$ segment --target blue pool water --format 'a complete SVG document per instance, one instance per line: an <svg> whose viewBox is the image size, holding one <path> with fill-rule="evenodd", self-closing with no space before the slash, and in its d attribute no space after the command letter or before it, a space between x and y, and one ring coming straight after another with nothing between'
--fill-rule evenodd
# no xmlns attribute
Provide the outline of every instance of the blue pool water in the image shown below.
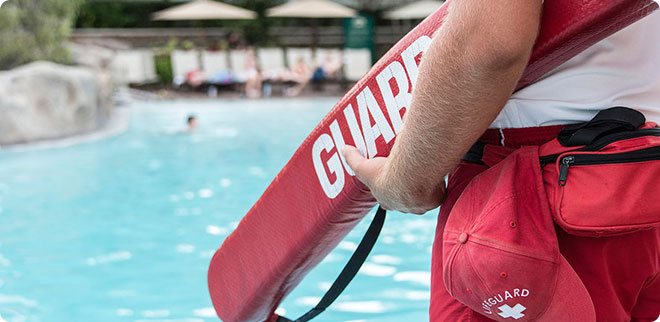
<svg viewBox="0 0 660 322"><path fill-rule="evenodd" d="M0 315L8 322L35 321L93 322L100 321L202 322L217 321L207 292L206 271L212 254L256 200L306 136L338 99L300 99L302 100L136 102L131 105L132 124L126 133L99 141L63 148L20 152L0 151ZM434 215L418 216L391 214L386 222L383 233L368 262L354 281L333 306L315 321L387 322L428 321L430 251L436 219ZM369 223L365 220L284 302L280 310L293 319L313 307L348 259ZM189 112L198 115L200 127L194 134L180 133Z"/></svg>

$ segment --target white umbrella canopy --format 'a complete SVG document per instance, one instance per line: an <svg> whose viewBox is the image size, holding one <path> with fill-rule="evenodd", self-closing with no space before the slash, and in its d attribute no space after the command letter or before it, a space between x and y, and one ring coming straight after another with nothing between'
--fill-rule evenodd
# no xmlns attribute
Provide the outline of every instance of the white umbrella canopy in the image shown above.
<svg viewBox="0 0 660 322"><path fill-rule="evenodd" d="M422 19L427 17L441 7L444 1L423 0L411 3L389 11L385 13L384 18L392 20L420 19Z"/></svg>
<svg viewBox="0 0 660 322"><path fill-rule="evenodd" d="M197 0L188 3L168 8L153 14L153 20L220 20L224 19L231 20L247 20L257 18L257 13L253 11L239 7L211 0Z"/></svg>
<svg viewBox="0 0 660 322"><path fill-rule="evenodd" d="M296 1L291 1L279 6L268 9L267 16L272 17L309 18L349 18L357 15L357 11L353 9L332 1L326 0L300 0Z"/></svg>

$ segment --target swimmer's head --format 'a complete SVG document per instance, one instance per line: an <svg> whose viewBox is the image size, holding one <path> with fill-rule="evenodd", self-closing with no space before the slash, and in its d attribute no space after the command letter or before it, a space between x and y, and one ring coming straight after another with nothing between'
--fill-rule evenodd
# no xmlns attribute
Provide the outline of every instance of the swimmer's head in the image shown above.
<svg viewBox="0 0 660 322"><path fill-rule="evenodd" d="M191 130L195 129L197 126L197 119L195 115L189 115L187 119L188 129Z"/></svg>

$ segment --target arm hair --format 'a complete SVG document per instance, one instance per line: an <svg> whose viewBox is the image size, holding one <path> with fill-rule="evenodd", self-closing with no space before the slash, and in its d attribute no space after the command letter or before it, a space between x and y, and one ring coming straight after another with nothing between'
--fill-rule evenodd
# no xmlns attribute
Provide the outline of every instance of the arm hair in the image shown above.
<svg viewBox="0 0 660 322"><path fill-rule="evenodd" d="M494 120L510 97L526 66L539 28L541 8L541 0L496 0L485 2L481 0L453 0L447 20L435 36L421 63L419 76L414 90L412 103L405 116L403 127L399 134L380 178L386 189L399 196L399 200L409 200L408 208L432 209L440 205L444 196L444 178L459 162L461 158Z"/></svg>

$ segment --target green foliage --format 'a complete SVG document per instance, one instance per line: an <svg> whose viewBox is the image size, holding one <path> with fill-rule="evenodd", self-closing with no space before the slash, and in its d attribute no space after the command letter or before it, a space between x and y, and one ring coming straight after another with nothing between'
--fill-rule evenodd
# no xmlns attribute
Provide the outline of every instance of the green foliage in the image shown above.
<svg viewBox="0 0 660 322"><path fill-rule="evenodd" d="M162 27L167 25L167 22L155 22L151 20L151 14L155 12L176 4L181 4L181 2L172 2L164 0L156 2L138 2L104 1L87 1L81 5L76 25L79 28L132 28L155 27Z"/></svg>
<svg viewBox="0 0 660 322"><path fill-rule="evenodd" d="M75 16L80 0L8 0L0 10L0 70L12 68L36 60L48 60L60 63L68 63L71 55L63 44L70 34L72 26L72 21Z"/></svg>
<svg viewBox="0 0 660 322"><path fill-rule="evenodd" d="M242 33L250 44L262 46L273 45L272 40L268 38L265 32L269 27L274 26L281 25L282 21L279 19L267 18L265 17L267 9L286 2L285 0L235 0L226 2L258 12L258 18L254 20L232 22L230 30Z"/></svg>
<svg viewBox="0 0 660 322"><path fill-rule="evenodd" d="M159 56L154 56L156 72L162 84L171 84L173 80L173 74L170 56L168 55L157 55Z"/></svg>
<svg viewBox="0 0 660 322"><path fill-rule="evenodd" d="M173 80L173 74L171 61L170 57L171 53L180 47L179 41L176 39L171 39L167 44L161 47L153 48L154 52L154 58L156 73L158 75L159 79L162 84L171 84Z"/></svg>

